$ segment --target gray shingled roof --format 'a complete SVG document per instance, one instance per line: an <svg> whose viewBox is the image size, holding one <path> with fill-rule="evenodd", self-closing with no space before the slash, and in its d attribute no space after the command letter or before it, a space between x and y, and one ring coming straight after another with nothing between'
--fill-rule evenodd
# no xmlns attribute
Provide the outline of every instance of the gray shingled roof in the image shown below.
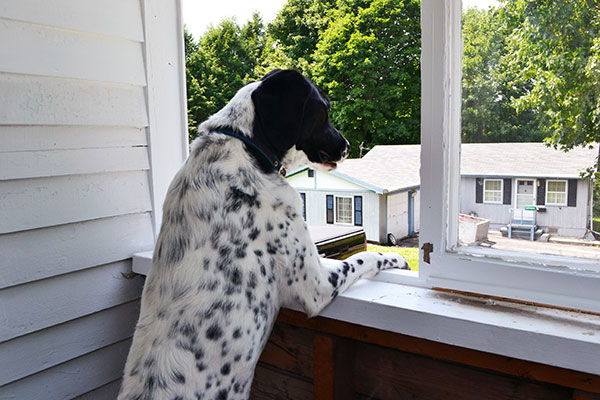
<svg viewBox="0 0 600 400"><path fill-rule="evenodd" d="M580 172L593 165L598 154L597 146L591 149L578 148L565 152L548 147L541 143L485 143L481 144L463 144L461 150L461 176L471 176L565 178L580 178ZM420 185L420 145L378 145L371 150L361 159L349 159L340 164L332 174L387 192L409 189Z"/></svg>
<svg viewBox="0 0 600 400"><path fill-rule="evenodd" d="M383 191L389 192L420 186L420 145L380 145L374 147L361 159L348 159L338 165L336 170L332 174L337 174L375 187Z"/></svg>
<svg viewBox="0 0 600 400"><path fill-rule="evenodd" d="M598 154L598 149L577 148L567 152L548 147L541 143L496 143L492 144L462 144L461 161L461 174L468 176L495 176L518 177L567 178L579 178L582 171L595 164L595 158Z"/></svg>

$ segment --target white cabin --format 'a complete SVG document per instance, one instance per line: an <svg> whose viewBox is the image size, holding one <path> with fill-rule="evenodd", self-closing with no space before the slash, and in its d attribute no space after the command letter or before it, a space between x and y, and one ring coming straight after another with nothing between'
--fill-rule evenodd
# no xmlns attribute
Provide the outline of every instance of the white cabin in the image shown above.
<svg viewBox="0 0 600 400"><path fill-rule="evenodd" d="M328 173L310 169L306 167L294 172L287 177L288 181L300 194L304 202L304 214L307 224L319 226L328 224L362 226L365 231L368 241L386 244L392 239L401 239L419 232L420 222L419 159L421 146L415 145L402 146L406 153L402 159L390 158L388 152L388 146L376 146L362 159L349 159L339 164L337 169Z"/></svg>

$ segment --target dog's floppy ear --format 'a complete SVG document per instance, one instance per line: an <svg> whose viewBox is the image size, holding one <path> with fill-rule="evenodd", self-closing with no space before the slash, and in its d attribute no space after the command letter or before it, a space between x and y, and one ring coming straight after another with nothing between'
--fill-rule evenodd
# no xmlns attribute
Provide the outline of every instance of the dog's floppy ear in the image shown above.
<svg viewBox="0 0 600 400"><path fill-rule="evenodd" d="M270 142L280 150L287 150L295 144L300 134L302 123L305 103L312 90L312 84L301 74L294 70L274 70L265 75L261 80L261 84L253 91L252 96L255 109L254 131L266 136Z"/></svg>

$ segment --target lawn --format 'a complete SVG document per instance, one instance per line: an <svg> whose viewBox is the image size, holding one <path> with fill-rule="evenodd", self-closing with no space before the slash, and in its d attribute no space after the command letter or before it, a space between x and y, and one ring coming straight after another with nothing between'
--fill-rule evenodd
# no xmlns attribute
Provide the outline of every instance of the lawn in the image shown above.
<svg viewBox="0 0 600 400"><path fill-rule="evenodd" d="M407 261L412 271L418 271L419 267L419 249L416 247L391 247L368 244L366 249L369 251L380 252L384 253L389 252L396 253L404 257Z"/></svg>
<svg viewBox="0 0 600 400"><path fill-rule="evenodd" d="M597 232L600 232L600 217L594 217L593 220L593 227L592 229Z"/></svg>

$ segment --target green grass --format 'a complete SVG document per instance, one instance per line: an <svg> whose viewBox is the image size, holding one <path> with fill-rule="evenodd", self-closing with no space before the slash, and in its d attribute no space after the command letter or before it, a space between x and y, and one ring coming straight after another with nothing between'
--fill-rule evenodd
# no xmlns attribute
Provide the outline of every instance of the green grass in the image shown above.
<svg viewBox="0 0 600 400"><path fill-rule="evenodd" d="M367 246L367 250L370 251L386 253L387 252L396 253L404 257L409 264L412 271L419 271L419 249L415 247L391 247L368 244Z"/></svg>
<svg viewBox="0 0 600 400"><path fill-rule="evenodd" d="M594 217L593 220L593 227L592 229L597 232L600 232L600 217Z"/></svg>

